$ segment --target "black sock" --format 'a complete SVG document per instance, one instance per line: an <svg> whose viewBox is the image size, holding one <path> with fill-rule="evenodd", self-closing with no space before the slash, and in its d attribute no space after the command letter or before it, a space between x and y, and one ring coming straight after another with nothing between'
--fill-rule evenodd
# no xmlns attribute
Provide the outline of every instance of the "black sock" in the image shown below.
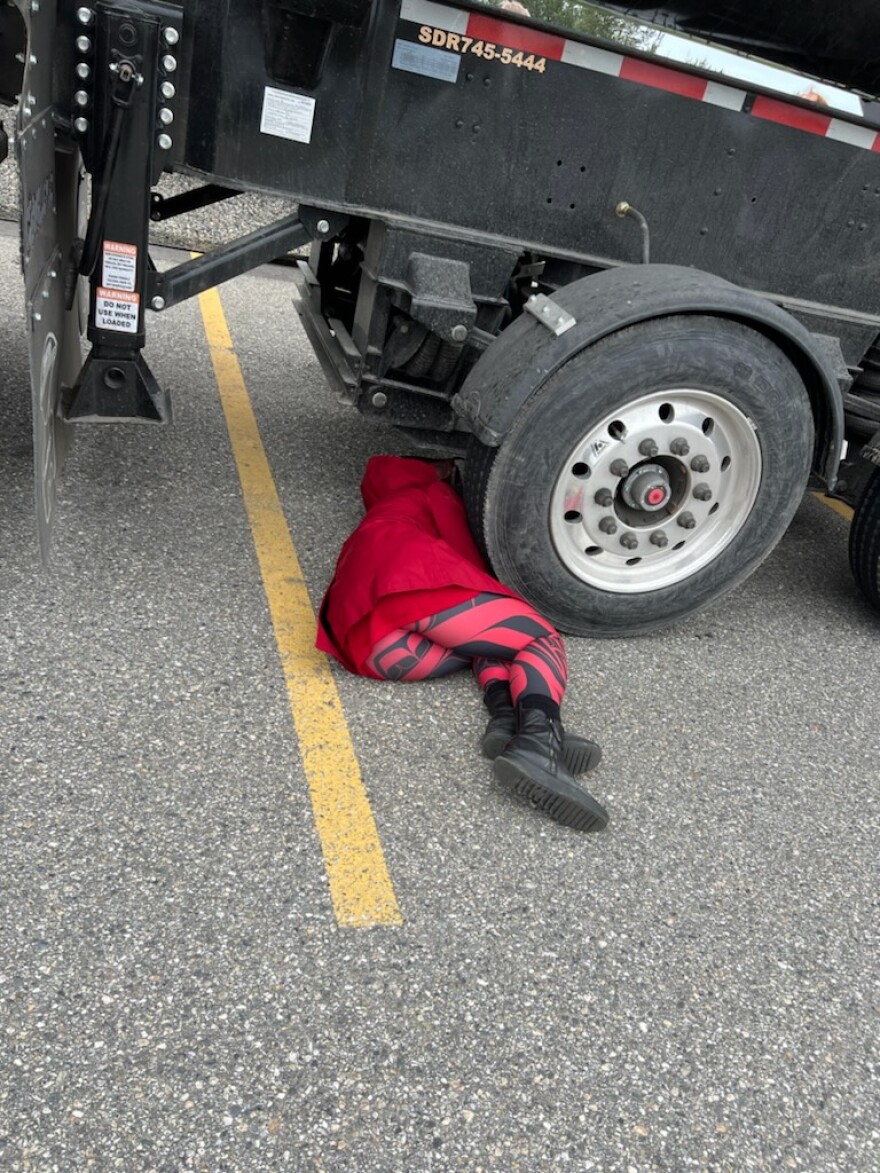
<svg viewBox="0 0 880 1173"><path fill-rule="evenodd" d="M548 696L540 694L525 694L518 699L517 707L524 709L537 709L546 714L550 719L559 721L561 719L560 706Z"/></svg>

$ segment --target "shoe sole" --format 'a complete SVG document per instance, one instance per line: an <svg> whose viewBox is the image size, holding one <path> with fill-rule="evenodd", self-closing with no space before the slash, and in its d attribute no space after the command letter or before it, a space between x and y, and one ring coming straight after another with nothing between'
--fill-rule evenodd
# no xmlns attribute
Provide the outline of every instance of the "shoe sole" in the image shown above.
<svg viewBox="0 0 880 1173"><path fill-rule="evenodd" d="M580 775L595 769L602 760L602 747L588 739L566 733L563 742L563 762L571 774ZM493 762L503 751L511 738L508 734L485 736L481 744L483 755Z"/></svg>
<svg viewBox="0 0 880 1173"><path fill-rule="evenodd" d="M571 788L559 781L549 782L536 779L527 774L515 763L500 756L494 760L494 773L497 780L505 789L526 800L561 824L574 829L588 832L603 830L607 824L609 816L601 804L585 792L573 792Z"/></svg>

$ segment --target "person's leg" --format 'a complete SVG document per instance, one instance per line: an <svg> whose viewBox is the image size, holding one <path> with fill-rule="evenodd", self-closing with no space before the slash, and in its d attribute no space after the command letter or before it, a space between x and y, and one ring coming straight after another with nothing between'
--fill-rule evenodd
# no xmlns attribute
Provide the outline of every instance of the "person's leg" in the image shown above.
<svg viewBox="0 0 880 1173"><path fill-rule="evenodd" d="M565 825L584 830L598 830L606 826L608 815L602 806L577 784L565 761L564 734L560 718L560 705L568 678L564 642L555 629L524 601L483 593L463 605L418 623L418 631L458 655L509 663L509 685L517 720L517 731L494 761L495 776L504 787L527 799ZM597 763L602 751L593 743L589 743L586 768ZM497 671L485 664L483 678L493 678L489 688L498 687Z"/></svg>
<svg viewBox="0 0 880 1173"><path fill-rule="evenodd" d="M521 599L484 592L459 605L419 621L413 625L413 630L462 657L474 660L477 679L483 688L503 678L503 665L508 665L508 680L514 703L520 703L526 697L550 708L561 704L567 679L567 670L564 643L552 625Z"/></svg>
<svg viewBox="0 0 880 1173"><path fill-rule="evenodd" d="M436 643L415 631L402 629L397 629L385 636L373 647L368 658L369 667L379 676L390 681L417 681L444 676L467 667L471 658L458 656L455 652Z"/></svg>
<svg viewBox="0 0 880 1173"><path fill-rule="evenodd" d="M505 786L528 799L562 823L584 830L600 829L607 821L607 813L588 793L579 787L565 761L565 744L559 708L565 689L567 670L564 642L555 629L524 601L485 592L453 608L417 621L411 633L393 632L370 654L373 670L389 679L412 680L445 674L476 658L495 663L483 665L482 676L492 684L500 684L497 662L508 663L510 688L517 719L516 731L495 761L496 778ZM587 751L581 769L597 764L602 752L593 742L582 742Z"/></svg>
<svg viewBox="0 0 880 1173"><path fill-rule="evenodd" d="M541 710L549 721L560 723L560 707L567 680L567 666L564 641L548 621L521 599L487 593L417 623L418 630L462 656L473 655L475 675L484 692L484 702L491 716L481 742L482 752L490 759L496 758L518 731L521 713L526 710ZM566 768L574 774L584 773L598 765L602 751L594 741L571 734L563 734L563 758Z"/></svg>

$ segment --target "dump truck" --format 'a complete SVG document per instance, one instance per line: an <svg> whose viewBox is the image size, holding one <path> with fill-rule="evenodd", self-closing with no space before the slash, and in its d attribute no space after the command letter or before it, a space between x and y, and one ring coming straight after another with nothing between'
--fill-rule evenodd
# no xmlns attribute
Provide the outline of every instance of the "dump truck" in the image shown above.
<svg viewBox="0 0 880 1173"><path fill-rule="evenodd" d="M0 141L0 157L13 145L21 182L21 252L30 354L38 528L42 551L49 550L60 469L76 429L108 422L167 425L173 405L143 356L151 316L268 261L296 257L297 312L334 391L353 410L406 436L407 449L462 458L463 490L473 530L495 572L567 633L598 636L637 634L691 615L742 582L774 548L808 488L835 494L855 507L848 555L864 596L880 606L880 69L880 9L868 0L837 6L821 0L606 5L601 11L574 0L223 0L8 0L0 9L0 101L16 111ZM161 270L150 260L150 225L246 191L288 197L297 210L212 251ZM194 181L181 195L165 196L156 187L168 171Z"/></svg>

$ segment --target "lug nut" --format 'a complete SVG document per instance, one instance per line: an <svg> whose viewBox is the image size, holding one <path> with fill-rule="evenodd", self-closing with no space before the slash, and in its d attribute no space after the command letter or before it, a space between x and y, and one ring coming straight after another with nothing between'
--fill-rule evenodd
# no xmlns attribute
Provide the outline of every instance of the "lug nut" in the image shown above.
<svg viewBox="0 0 880 1173"><path fill-rule="evenodd" d="M629 467L625 460L621 459L617 459L610 464L610 471L612 475L622 478L627 476L629 473Z"/></svg>
<svg viewBox="0 0 880 1173"><path fill-rule="evenodd" d="M604 517L599 524L599 529L604 533L609 534L613 534L617 532L617 524L612 517Z"/></svg>
<svg viewBox="0 0 880 1173"><path fill-rule="evenodd" d="M657 531L651 534L650 539L651 544L652 544L659 548L665 548L668 544L668 537L661 531Z"/></svg>
<svg viewBox="0 0 880 1173"><path fill-rule="evenodd" d="M613 495L608 488L600 488L595 494L594 499L597 505L601 507L610 507L613 502Z"/></svg>
<svg viewBox="0 0 880 1173"><path fill-rule="evenodd" d="M709 501L712 497L712 491L709 485L704 483L700 483L695 486L693 490L693 497L702 501Z"/></svg>
<svg viewBox="0 0 880 1173"><path fill-rule="evenodd" d="M675 438L670 444L670 452L675 455L680 456L684 456L688 455L690 448L686 439L682 438Z"/></svg>
<svg viewBox="0 0 880 1173"><path fill-rule="evenodd" d="M636 549L638 545L638 540L633 534L625 532L620 536L620 544L624 547L631 550Z"/></svg>
<svg viewBox="0 0 880 1173"><path fill-rule="evenodd" d="M648 438L641 442L638 449L639 453L648 458L653 458L658 454L659 450L658 446L653 439Z"/></svg>
<svg viewBox="0 0 880 1173"><path fill-rule="evenodd" d="M689 512L684 512L677 518L677 524L681 527L687 529L693 529L696 525L696 521L693 515Z"/></svg>
<svg viewBox="0 0 880 1173"><path fill-rule="evenodd" d="M177 67L177 60L172 54L167 54L162 59L161 64L166 73L173 73Z"/></svg>
<svg viewBox="0 0 880 1173"><path fill-rule="evenodd" d="M694 472L703 473L710 471L710 464L707 458L702 455L697 455L690 461L690 467Z"/></svg>
<svg viewBox="0 0 880 1173"><path fill-rule="evenodd" d="M91 52L92 44L91 40L88 36L80 35L75 39L75 45L79 53L84 55Z"/></svg>

